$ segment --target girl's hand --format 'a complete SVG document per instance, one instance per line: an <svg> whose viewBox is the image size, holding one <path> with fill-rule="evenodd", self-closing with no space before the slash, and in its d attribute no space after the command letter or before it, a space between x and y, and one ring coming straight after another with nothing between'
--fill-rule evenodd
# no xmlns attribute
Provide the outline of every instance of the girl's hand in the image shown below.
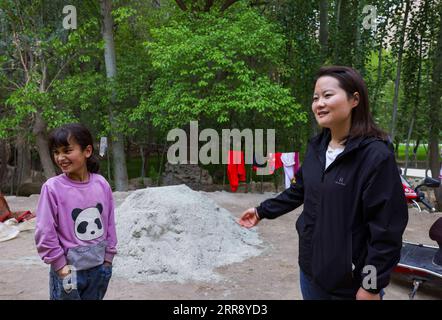
<svg viewBox="0 0 442 320"><path fill-rule="evenodd" d="M71 271L68 265L65 265L64 267L57 271L57 275L62 279L68 276L71 272Z"/></svg>
<svg viewBox="0 0 442 320"><path fill-rule="evenodd" d="M250 208L245 211L244 211L242 215L238 221L238 223L242 226L247 228L251 228L258 224L260 220L259 219L255 208Z"/></svg>
<svg viewBox="0 0 442 320"><path fill-rule="evenodd" d="M367 291L361 287L358 291L356 296L356 300L381 300L380 294L379 293L377 294L371 293Z"/></svg>

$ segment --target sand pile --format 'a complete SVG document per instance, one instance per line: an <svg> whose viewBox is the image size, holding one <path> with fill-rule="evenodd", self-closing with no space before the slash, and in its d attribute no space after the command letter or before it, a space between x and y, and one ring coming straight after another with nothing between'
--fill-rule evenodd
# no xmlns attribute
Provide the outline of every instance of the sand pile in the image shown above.
<svg viewBox="0 0 442 320"><path fill-rule="evenodd" d="M184 185L179 185L138 190L132 193L116 210L117 233L119 242L118 247L119 254L115 257L114 266L115 275L119 275L134 281L173 281L184 282L190 280L199 280L204 281L219 280L220 276L214 272L214 268L236 262L240 262L250 257L260 254L260 241L255 230L248 230L239 226L232 214L201 193L192 190Z"/></svg>

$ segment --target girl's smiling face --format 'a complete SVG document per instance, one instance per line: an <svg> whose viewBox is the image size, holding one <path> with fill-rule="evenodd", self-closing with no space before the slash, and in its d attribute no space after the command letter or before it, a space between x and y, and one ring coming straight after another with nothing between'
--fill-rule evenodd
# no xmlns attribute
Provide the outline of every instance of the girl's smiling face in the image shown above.
<svg viewBox="0 0 442 320"><path fill-rule="evenodd" d="M62 171L70 177L74 177L81 176L86 171L87 173L87 160L92 154L92 146L88 145L83 151L79 144L73 138L68 139L69 145L65 146L61 146L53 150L54 161Z"/></svg>

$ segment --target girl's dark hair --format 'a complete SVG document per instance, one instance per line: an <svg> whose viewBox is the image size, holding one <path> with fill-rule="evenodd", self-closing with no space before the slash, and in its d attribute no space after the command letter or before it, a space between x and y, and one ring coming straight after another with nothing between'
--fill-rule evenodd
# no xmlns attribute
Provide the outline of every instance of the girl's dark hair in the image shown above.
<svg viewBox="0 0 442 320"><path fill-rule="evenodd" d="M388 135L383 131L374 123L369 107L368 91L365 82L359 72L352 68L344 66L328 66L326 67L322 67L317 74L315 81L315 85L319 78L326 76L333 77L338 80L340 86L347 94L348 99L354 96L354 93L359 92L359 104L352 109L351 118L351 126L349 134L346 139L354 137L363 136L369 137L370 136L379 138L383 140L387 140Z"/></svg>
<svg viewBox="0 0 442 320"><path fill-rule="evenodd" d="M77 123L73 123L64 125L52 131L49 137L49 148L50 152L54 152L57 148L69 145L69 140L73 139L77 143L79 144L82 150L85 150L88 145L91 145L92 149L92 154L87 160L87 170L92 173L97 173L99 170L99 162L98 158L94 154L94 147L93 140L92 136L90 132L84 125Z"/></svg>

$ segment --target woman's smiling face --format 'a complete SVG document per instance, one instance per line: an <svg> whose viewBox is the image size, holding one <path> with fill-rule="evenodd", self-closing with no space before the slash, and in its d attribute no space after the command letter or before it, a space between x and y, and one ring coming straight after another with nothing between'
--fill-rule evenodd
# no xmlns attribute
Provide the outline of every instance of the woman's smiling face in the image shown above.
<svg viewBox="0 0 442 320"><path fill-rule="evenodd" d="M330 128L351 123L351 110L359 104L359 94L355 92L354 96L349 99L345 90L340 87L339 82L336 78L329 76L323 76L318 79L315 85L312 106L312 110L315 116L317 122L321 127Z"/></svg>

